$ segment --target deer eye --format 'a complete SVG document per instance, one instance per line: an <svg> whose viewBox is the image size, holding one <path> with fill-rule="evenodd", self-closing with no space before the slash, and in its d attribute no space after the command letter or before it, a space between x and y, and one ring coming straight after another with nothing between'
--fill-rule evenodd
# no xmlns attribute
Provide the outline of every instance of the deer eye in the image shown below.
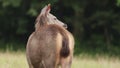
<svg viewBox="0 0 120 68"><path fill-rule="evenodd" d="M54 20L57 20L57 18L54 18Z"/></svg>

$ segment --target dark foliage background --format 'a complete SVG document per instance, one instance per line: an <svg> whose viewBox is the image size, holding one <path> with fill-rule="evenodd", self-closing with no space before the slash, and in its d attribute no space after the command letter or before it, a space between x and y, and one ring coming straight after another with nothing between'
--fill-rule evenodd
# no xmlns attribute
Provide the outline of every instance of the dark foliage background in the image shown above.
<svg viewBox="0 0 120 68"><path fill-rule="evenodd" d="M29 36L34 30L34 23L37 16L42 8L49 3L52 5L52 9L51 13L55 15L59 19L64 22L68 24L68 30L73 33L74 36L76 40L75 53L75 54L79 54L83 52L85 53L96 54L101 54L115 55L119 56L120 54L120 0L0 0L0 47L3 51L7 49L13 50L17 51L16 50L22 49L24 50L26 45L25 45Z"/></svg>

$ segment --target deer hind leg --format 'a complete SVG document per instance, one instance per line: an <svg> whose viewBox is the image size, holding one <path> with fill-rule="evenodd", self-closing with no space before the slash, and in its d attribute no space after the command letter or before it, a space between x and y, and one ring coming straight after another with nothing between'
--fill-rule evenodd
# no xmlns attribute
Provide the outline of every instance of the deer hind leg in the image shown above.
<svg viewBox="0 0 120 68"><path fill-rule="evenodd" d="M29 62L28 61L29 68L33 68L32 64Z"/></svg>
<svg viewBox="0 0 120 68"><path fill-rule="evenodd" d="M69 56L65 58L61 58L61 68L71 68L72 58L72 56Z"/></svg>
<svg viewBox="0 0 120 68"><path fill-rule="evenodd" d="M27 60L29 68L33 68L33 66L30 59L28 55L27 56Z"/></svg>
<svg viewBox="0 0 120 68"><path fill-rule="evenodd" d="M32 66L31 62L28 62L29 68L33 68L33 64Z"/></svg>
<svg viewBox="0 0 120 68"><path fill-rule="evenodd" d="M54 54L51 54L51 55L43 60L44 67L49 68L57 68L56 62L56 58Z"/></svg>

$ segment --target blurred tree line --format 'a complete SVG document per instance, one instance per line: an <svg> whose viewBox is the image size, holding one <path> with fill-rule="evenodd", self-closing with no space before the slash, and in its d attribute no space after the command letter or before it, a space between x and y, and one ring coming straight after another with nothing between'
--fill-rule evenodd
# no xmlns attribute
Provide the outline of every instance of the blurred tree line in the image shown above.
<svg viewBox="0 0 120 68"><path fill-rule="evenodd" d="M57 17L62 21L68 24L68 30L73 33L76 40L76 50L79 54L83 49L85 51L108 52L112 53L111 52L115 54L119 54L120 52L120 0L0 0L0 43L1 44L0 47L5 46L10 46L8 45L2 45L3 41L5 44L10 42L15 43L26 44L28 38L32 31L33 33L34 29L34 23L37 16L43 7L49 3L52 5L52 9L51 13ZM19 44L17 44L15 45L19 47Z"/></svg>

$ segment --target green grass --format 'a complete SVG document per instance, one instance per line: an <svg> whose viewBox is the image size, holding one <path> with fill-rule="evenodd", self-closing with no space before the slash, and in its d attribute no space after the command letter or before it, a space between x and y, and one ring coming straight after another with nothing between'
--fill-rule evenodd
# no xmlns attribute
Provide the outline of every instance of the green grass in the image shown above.
<svg viewBox="0 0 120 68"><path fill-rule="evenodd" d="M19 52L15 52L9 53L11 52L6 52L4 53L0 53L0 68L28 68L26 59L25 54L26 53Z"/></svg>
<svg viewBox="0 0 120 68"><path fill-rule="evenodd" d="M73 61L72 68L120 68L120 59L113 57L101 56L97 55L96 57L92 57L88 55L80 54L82 55L76 56L74 57ZM16 52L12 52L6 51L8 52L0 52L0 68L28 68L28 67L25 54L24 52L18 52L20 51Z"/></svg>
<svg viewBox="0 0 120 68"><path fill-rule="evenodd" d="M111 58L99 56L97 57L92 58L94 57L83 56L83 55L79 57L75 57L73 63L72 68L120 68L120 60L116 58Z"/></svg>

